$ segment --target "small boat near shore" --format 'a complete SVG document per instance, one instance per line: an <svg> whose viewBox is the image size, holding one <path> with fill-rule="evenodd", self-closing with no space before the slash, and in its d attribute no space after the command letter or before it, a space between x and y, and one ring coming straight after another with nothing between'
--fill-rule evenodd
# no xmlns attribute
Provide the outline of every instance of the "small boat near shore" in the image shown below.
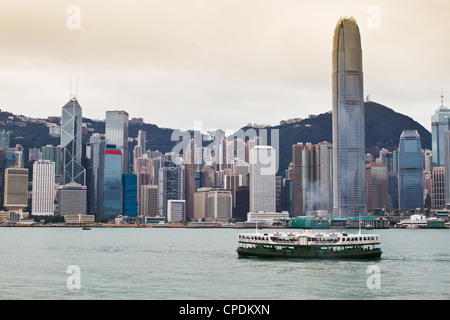
<svg viewBox="0 0 450 320"><path fill-rule="evenodd" d="M305 230L301 233L295 232L286 232L264 233L243 233L238 235L238 245L237 252L240 257L286 258L309 259L376 259L381 257L382 252L380 248L380 236L375 234L363 234L360 232L356 234L349 234L345 232L329 233L312 233L311 230Z"/></svg>

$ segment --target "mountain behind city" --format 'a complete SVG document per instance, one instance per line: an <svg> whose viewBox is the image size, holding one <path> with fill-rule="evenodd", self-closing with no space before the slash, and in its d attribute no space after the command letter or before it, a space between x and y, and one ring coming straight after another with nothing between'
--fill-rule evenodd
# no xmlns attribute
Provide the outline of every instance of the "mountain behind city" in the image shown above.
<svg viewBox="0 0 450 320"><path fill-rule="evenodd" d="M402 130L417 130L420 136L423 149L431 149L431 133L420 124L411 118L376 102L368 101L365 105L365 140L366 152L378 157L378 152L384 148L390 151L397 149ZM284 120L280 119L280 124L276 126L263 127L267 130L274 129L279 129L279 171L286 169L291 161L292 145L299 142L315 144L324 141L332 142L332 113L328 112L317 115L311 115L304 119L296 118ZM30 167L31 163L27 162L29 149L35 148L39 149L43 146L50 144L55 146L60 144L60 137L49 135L49 124L59 124L60 115L50 116L46 119L35 119L22 115L16 115L10 112L1 110L0 115L0 130L10 131L10 148L18 144L22 145L25 155L25 167ZM137 138L139 129L147 132L147 148L153 151L170 152L177 142L170 139L175 128L161 128L154 124L145 123L140 119L131 119L129 125L129 138ZM94 120L87 118L82 118L86 126L83 137L83 143L87 142L92 133L105 134L105 122L101 120ZM252 127L258 132L260 126L250 124L241 128L245 131ZM137 142L134 140L130 142L130 151Z"/></svg>

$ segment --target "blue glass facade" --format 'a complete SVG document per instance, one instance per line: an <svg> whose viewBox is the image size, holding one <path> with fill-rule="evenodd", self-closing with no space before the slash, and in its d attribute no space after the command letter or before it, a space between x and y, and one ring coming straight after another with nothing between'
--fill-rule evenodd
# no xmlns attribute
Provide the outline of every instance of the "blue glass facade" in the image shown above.
<svg viewBox="0 0 450 320"><path fill-rule="evenodd" d="M119 215L122 215L123 210L122 205L123 196L122 183L122 156L121 147L114 144L109 144L102 140L100 151L99 180L99 194L98 198L99 202L98 206L99 216L109 218L113 218Z"/></svg>
<svg viewBox="0 0 450 320"><path fill-rule="evenodd" d="M413 130L406 130L401 134L400 141L398 159L399 170L398 175L399 208L399 209L404 210L420 208L424 208L423 183L423 161L420 137L417 131Z"/></svg>
<svg viewBox="0 0 450 320"><path fill-rule="evenodd" d="M441 104L441 105L435 112L431 117L432 127L432 161L434 166L445 166L444 141L444 132L450 130L450 110Z"/></svg>
<svg viewBox="0 0 450 320"><path fill-rule="evenodd" d="M138 215L137 186L137 174L122 174L123 196L123 215L128 216L132 216L136 217Z"/></svg>

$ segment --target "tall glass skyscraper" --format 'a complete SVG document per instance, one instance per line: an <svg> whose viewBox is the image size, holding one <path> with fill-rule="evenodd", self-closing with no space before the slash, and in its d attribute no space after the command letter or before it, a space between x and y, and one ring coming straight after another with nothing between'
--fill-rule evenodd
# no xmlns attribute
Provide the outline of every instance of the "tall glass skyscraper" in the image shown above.
<svg viewBox="0 0 450 320"><path fill-rule="evenodd" d="M123 111L107 111L106 114L105 133L105 137L108 143L113 144L120 147L122 152L122 167L123 165L122 173L127 174L129 171L128 139L128 122L129 116L127 112Z"/></svg>
<svg viewBox="0 0 450 320"><path fill-rule="evenodd" d="M441 95L441 105L435 112L431 117L432 127L432 161L434 166L445 166L444 140L444 132L450 130L450 109L449 109L443 105L443 98Z"/></svg>
<svg viewBox="0 0 450 320"><path fill-rule="evenodd" d="M409 209L424 208L423 181L423 158L420 137L416 130L406 130L401 133L400 139L398 159L399 164L398 181L399 203L399 209L405 210Z"/></svg>
<svg viewBox="0 0 450 320"><path fill-rule="evenodd" d="M136 174L123 174L122 177L123 199L123 215L127 216L131 216L135 217L138 216L138 202L137 198L138 190L138 183Z"/></svg>
<svg viewBox="0 0 450 320"><path fill-rule="evenodd" d="M98 190L98 212L99 216L107 218L113 218L123 213L123 207L122 202L123 198L122 179L122 154L121 147L114 144L110 144L103 140L100 146L99 171L98 181L99 185Z"/></svg>
<svg viewBox="0 0 450 320"><path fill-rule="evenodd" d="M333 206L334 216L340 218L352 217L359 214L366 215L365 166L365 144L363 86L362 55L360 35L358 26L355 19L351 18L341 18L338 22L334 32L332 58L332 113L333 125L332 129L333 141Z"/></svg>
<svg viewBox="0 0 450 320"><path fill-rule="evenodd" d="M167 155L161 158L161 166L158 171L158 205L159 215L167 217L168 209L168 200L185 200L185 169L184 165L176 164L169 159L171 156Z"/></svg>
<svg viewBox="0 0 450 320"><path fill-rule="evenodd" d="M61 176L61 184L77 183L81 185L85 185L85 170L81 164L82 150L82 110L76 98L72 98L62 109L61 130L61 151L62 155L61 160L62 165Z"/></svg>

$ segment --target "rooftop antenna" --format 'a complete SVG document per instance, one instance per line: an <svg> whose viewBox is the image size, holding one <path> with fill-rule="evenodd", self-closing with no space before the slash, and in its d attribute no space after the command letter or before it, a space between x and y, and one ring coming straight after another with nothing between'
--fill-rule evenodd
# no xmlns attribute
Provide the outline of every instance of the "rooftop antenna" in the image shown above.
<svg viewBox="0 0 450 320"><path fill-rule="evenodd" d="M441 107L444 107L443 102L443 90L441 87Z"/></svg>
<svg viewBox="0 0 450 320"><path fill-rule="evenodd" d="M77 100L78 90L78 77L72 75L70 78L70 99L73 100ZM76 86L75 93L73 93L72 89L73 85L74 79L75 77Z"/></svg>

